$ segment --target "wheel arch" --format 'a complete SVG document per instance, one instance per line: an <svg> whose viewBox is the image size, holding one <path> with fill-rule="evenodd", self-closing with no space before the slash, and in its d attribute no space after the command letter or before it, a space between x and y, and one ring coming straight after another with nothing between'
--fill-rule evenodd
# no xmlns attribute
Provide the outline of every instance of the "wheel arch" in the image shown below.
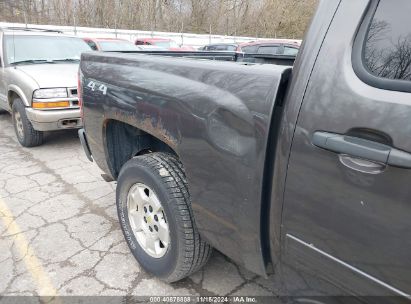
<svg viewBox="0 0 411 304"><path fill-rule="evenodd" d="M137 127L122 121L114 119L110 119L104 122L103 134L107 163L112 175L116 180L122 167L127 161L136 156L156 152L163 152L172 154L179 158L179 157L175 150L168 144L164 141L156 137Z"/></svg>
<svg viewBox="0 0 411 304"><path fill-rule="evenodd" d="M8 103L11 110L14 101L16 98L20 98L23 102L25 106L30 106L30 104L26 96L21 88L15 85L9 85L8 88L7 97Z"/></svg>

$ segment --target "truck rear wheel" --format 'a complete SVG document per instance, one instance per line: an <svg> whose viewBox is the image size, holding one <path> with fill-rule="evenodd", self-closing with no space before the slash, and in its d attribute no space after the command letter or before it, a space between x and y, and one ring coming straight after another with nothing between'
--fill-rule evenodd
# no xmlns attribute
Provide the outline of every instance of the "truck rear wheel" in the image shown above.
<svg viewBox="0 0 411 304"><path fill-rule="evenodd" d="M41 145L43 142L43 132L35 130L27 117L24 104L23 104L22 100L18 98L14 100L12 107L12 113L13 123L16 135L18 140L22 146L27 147L32 147Z"/></svg>
<svg viewBox="0 0 411 304"><path fill-rule="evenodd" d="M121 170L118 180L116 199L118 215L124 236L133 255L144 269L167 282L175 282L187 276L201 268L209 259L212 249L201 237L196 228L191 207L190 197L185 176L181 162L171 154L163 153L153 153L136 157L128 161Z"/></svg>

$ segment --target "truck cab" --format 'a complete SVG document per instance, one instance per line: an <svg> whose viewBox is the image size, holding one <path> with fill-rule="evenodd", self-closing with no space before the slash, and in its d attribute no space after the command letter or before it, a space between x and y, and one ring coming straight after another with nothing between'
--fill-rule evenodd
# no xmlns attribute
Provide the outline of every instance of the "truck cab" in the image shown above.
<svg viewBox="0 0 411 304"><path fill-rule="evenodd" d="M408 184L411 174L411 146L409 120L411 116L411 35L409 15L411 4L408 0L360 0L325 0L320 2L293 66L212 61L136 54L84 54L80 65L85 129L81 134L84 149L106 174L107 179L117 180L117 205L120 224L132 253L144 268L166 281L175 281L198 270L206 261L212 246L246 268L262 276L277 276L281 286L279 295L301 298L313 296L355 296L349 300L372 303L409 302L411 291L411 196ZM169 230L157 230L151 208L165 213L161 224ZM337 301L341 298L306 299L304 303ZM187 252L172 251L176 242ZM176 233L184 231L186 238Z"/></svg>

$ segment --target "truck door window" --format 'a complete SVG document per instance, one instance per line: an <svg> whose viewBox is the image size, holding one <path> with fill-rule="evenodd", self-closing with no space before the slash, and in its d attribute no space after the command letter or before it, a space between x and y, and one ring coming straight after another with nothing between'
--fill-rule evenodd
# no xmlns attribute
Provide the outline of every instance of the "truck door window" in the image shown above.
<svg viewBox="0 0 411 304"><path fill-rule="evenodd" d="M374 1L357 36L354 48L353 56L357 56L357 58L353 58L354 69L359 77L368 84L384 89L411 92L411 21L410 17L411 7L411 1L407 0L396 0L394 6L392 1L388 0L382 0L378 1Z"/></svg>
<svg viewBox="0 0 411 304"><path fill-rule="evenodd" d="M392 1L380 1L373 19L371 22L365 44L364 55L365 62L370 72L377 76L385 78L411 80L411 22L410 18L411 6L411 1L407 0L396 0L402 3L397 3L393 5Z"/></svg>

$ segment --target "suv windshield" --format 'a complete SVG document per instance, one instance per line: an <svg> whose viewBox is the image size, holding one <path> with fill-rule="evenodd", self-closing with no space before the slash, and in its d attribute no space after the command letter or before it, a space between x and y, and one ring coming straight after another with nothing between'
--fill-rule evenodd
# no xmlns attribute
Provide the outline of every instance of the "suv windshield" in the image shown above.
<svg viewBox="0 0 411 304"><path fill-rule="evenodd" d="M15 35L14 37L11 35L6 35L5 38L6 62L9 64L27 64L44 63L56 61L67 62L80 60L80 56L82 52L90 51L90 48L82 39L73 37L46 36L38 35Z"/></svg>
<svg viewBox="0 0 411 304"><path fill-rule="evenodd" d="M133 51L137 50L137 47L133 44L131 42L123 41L100 41L99 44L102 51Z"/></svg>

